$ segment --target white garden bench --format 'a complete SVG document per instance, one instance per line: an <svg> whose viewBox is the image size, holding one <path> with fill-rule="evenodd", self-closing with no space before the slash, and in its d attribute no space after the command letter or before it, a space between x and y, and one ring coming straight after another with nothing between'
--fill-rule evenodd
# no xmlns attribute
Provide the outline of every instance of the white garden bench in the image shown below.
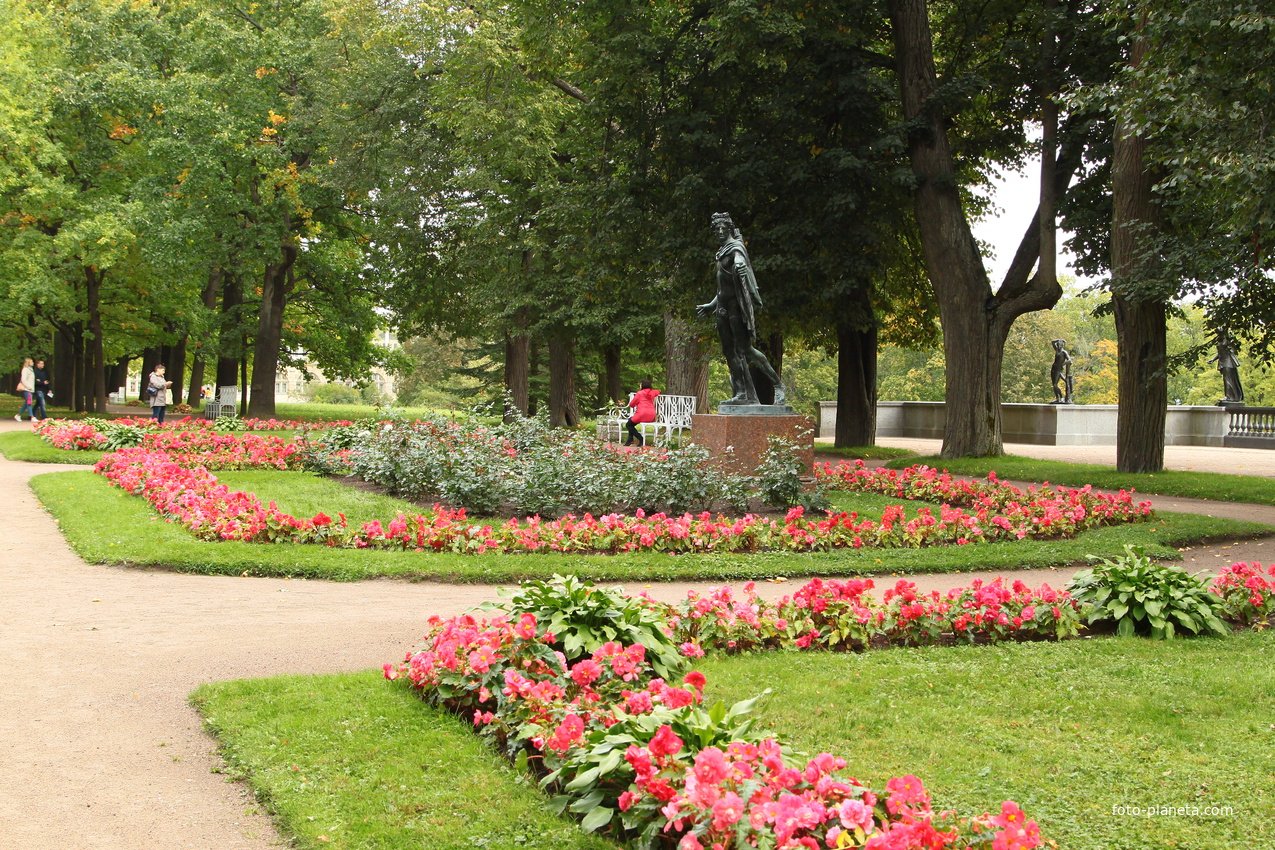
<svg viewBox="0 0 1275 850"><path fill-rule="evenodd" d="M205 401L203 412L203 417L212 421L222 417L232 417L236 416L238 404L238 386L224 386L219 388L216 396Z"/></svg>
<svg viewBox="0 0 1275 850"><path fill-rule="evenodd" d="M657 419L653 422L637 424L637 428L645 441L653 445L665 446L670 443L674 434L680 435L691 428L691 418L696 408L696 398L692 396L668 395L661 394L655 401ZM596 421L598 439L619 442L626 438L625 424L631 414L631 408L624 406L615 406L604 411Z"/></svg>

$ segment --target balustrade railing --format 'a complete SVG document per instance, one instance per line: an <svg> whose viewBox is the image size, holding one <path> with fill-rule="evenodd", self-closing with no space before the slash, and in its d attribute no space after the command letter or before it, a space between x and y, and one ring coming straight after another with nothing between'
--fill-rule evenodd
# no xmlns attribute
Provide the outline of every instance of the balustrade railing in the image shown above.
<svg viewBox="0 0 1275 850"><path fill-rule="evenodd" d="M1275 439L1275 407L1244 407L1228 409L1229 418L1227 436L1236 437L1246 437Z"/></svg>

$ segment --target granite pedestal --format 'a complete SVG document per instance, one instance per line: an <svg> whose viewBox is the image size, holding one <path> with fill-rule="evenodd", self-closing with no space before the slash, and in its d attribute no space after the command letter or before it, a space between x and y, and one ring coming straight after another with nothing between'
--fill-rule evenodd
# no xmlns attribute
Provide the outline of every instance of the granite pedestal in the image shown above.
<svg viewBox="0 0 1275 850"><path fill-rule="evenodd" d="M741 415L695 414L692 418L691 441L709 450L709 464L724 471L752 475L768 449L768 438L775 435L799 446L804 467L810 469L813 462L814 423L808 417L792 414L750 413Z"/></svg>

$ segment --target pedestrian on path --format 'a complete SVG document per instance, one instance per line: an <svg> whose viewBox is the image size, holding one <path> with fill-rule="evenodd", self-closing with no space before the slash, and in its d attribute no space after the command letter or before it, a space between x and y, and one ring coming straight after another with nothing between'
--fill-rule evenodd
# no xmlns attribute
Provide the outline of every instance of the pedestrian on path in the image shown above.
<svg viewBox="0 0 1275 850"><path fill-rule="evenodd" d="M23 401L19 413L13 418L20 423L24 414L34 421L33 405L36 380L33 365L32 358L25 358L21 370L17 391Z"/></svg>
<svg viewBox="0 0 1275 850"><path fill-rule="evenodd" d="M42 421L47 418L47 411L46 407L47 401L53 397L49 375L43 359L36 359L34 365L34 373L35 417Z"/></svg>
<svg viewBox="0 0 1275 850"><path fill-rule="evenodd" d="M165 379L166 366L162 363L158 363L149 377L147 387L153 419L162 424L165 418L166 408L171 402L171 390L172 382Z"/></svg>

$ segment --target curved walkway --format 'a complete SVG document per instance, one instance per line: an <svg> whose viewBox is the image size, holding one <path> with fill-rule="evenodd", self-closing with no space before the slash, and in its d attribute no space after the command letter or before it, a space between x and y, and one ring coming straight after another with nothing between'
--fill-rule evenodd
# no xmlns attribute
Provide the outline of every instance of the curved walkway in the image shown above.
<svg viewBox="0 0 1275 850"><path fill-rule="evenodd" d="M202 682L233 678L370 669L401 655L430 613L456 613L495 595L494 587L379 581L345 584L316 581L201 576L87 565L68 548L51 517L42 510L27 484L30 476L67 467L0 461L0 490L6 506L7 531L0 543L0 772L7 786L0 796L0 847L81 849L266 848L285 844L242 785L213 772L220 761L186 696ZM1275 561L1275 537L1183 553L1190 569L1212 568L1237 560ZM966 583L978 573L915 577L925 590ZM1025 581L1063 583L1073 570L1033 570L1014 574ZM671 599L710 583L643 586L655 596ZM1275 508L1244 507L1246 517L1275 522ZM796 581L759 586L768 598L790 592Z"/></svg>

